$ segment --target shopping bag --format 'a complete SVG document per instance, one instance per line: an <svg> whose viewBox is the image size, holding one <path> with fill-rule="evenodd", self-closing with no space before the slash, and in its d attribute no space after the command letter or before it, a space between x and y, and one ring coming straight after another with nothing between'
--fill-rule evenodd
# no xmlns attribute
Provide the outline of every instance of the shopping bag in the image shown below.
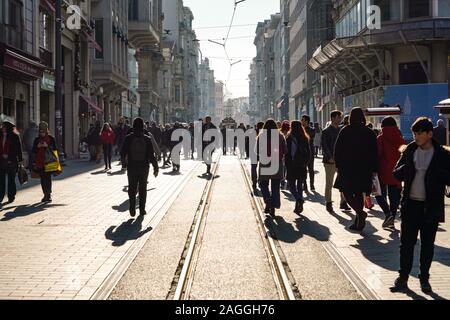
<svg viewBox="0 0 450 320"><path fill-rule="evenodd" d="M374 175L372 179L372 195L375 196L381 196L382 194L381 192L381 188L379 180L378 175Z"/></svg>
<svg viewBox="0 0 450 320"><path fill-rule="evenodd" d="M45 172L55 173L58 174L62 172L62 167L59 161L58 155L58 151L57 150L53 150L53 151L47 148L45 156L45 160L44 171ZM52 155L51 157L49 153L53 154Z"/></svg>
<svg viewBox="0 0 450 320"><path fill-rule="evenodd" d="M44 164L51 163L58 161L59 163L58 152L57 150L51 150L50 148L46 148L45 152L44 163Z"/></svg>
<svg viewBox="0 0 450 320"><path fill-rule="evenodd" d="M23 165L19 165L18 170L18 178L20 185L22 185L28 182L28 174L26 170Z"/></svg>

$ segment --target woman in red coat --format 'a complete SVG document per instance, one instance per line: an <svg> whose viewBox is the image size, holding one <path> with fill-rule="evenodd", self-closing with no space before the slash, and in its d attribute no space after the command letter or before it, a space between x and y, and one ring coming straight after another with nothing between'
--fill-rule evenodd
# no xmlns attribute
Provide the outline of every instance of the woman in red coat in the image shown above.
<svg viewBox="0 0 450 320"><path fill-rule="evenodd" d="M111 167L112 149L115 141L115 134L114 132L108 123L104 123L100 136L103 145L103 149L105 166L105 170L111 169Z"/></svg>
<svg viewBox="0 0 450 320"><path fill-rule="evenodd" d="M378 175L380 182L382 194L381 196L377 196L376 199L386 216L385 220L383 224L383 228L394 228L395 217L399 206L401 194L401 183L393 176L392 172L400 157L400 147L405 144L405 142L394 118L390 117L386 117L382 122L382 132L377 139L377 145L378 161L379 165L378 170ZM387 202L387 198L389 198L389 205Z"/></svg>

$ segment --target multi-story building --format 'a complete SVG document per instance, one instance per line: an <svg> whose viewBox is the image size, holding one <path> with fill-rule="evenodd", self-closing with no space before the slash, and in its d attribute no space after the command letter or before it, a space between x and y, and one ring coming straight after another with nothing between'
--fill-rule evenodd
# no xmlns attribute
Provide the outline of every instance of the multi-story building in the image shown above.
<svg viewBox="0 0 450 320"><path fill-rule="evenodd" d="M174 62L175 48L176 45L174 41L168 40L162 40L161 45L162 50L162 54L164 59L159 71L160 73L160 91L161 99L162 119L163 123L167 123L173 121L171 117L175 114L174 107L174 96L175 92L174 88L175 68ZM173 120L177 121L178 119Z"/></svg>
<svg viewBox="0 0 450 320"><path fill-rule="evenodd" d="M321 75L327 90L322 90L322 100L337 92L343 97L344 111L348 112L353 106L374 107L399 104L404 110L399 120L405 138L412 138L409 127L417 116L427 116L436 120L438 115L433 106L448 96L447 58L450 47L450 7L447 1L418 0L374 1L333 1L333 17L336 27L336 36L330 43L318 49L308 63L309 67ZM368 19L367 7L370 3L381 7L381 29L373 28L373 24L366 23ZM380 119L371 119L377 126Z"/></svg>
<svg viewBox="0 0 450 320"><path fill-rule="evenodd" d="M257 26L254 44L256 47L257 54L254 60L255 66L255 79L256 97L255 101L256 105L255 113L255 117L262 120L267 118L269 114L269 107L266 100L267 92L266 80L267 62L267 52L268 48L266 44L266 37L265 32L266 28L269 23L269 20L265 20L264 22L259 22Z"/></svg>
<svg viewBox="0 0 450 320"><path fill-rule="evenodd" d="M213 122L215 123L219 123L225 118L224 107L224 83L220 81L215 81L215 112L213 116L214 117Z"/></svg>
<svg viewBox="0 0 450 320"><path fill-rule="evenodd" d="M153 120L159 123L163 121L160 101L161 99L159 92L160 78L159 68L163 60L163 56L161 52L161 42L163 17L162 4L162 0L131 0L127 2L129 7L128 24L129 37L131 46L137 50L136 56L139 70L139 76L138 92L140 96L140 115L147 121Z"/></svg>
<svg viewBox="0 0 450 320"><path fill-rule="evenodd" d="M203 118L209 115L214 114L215 108L215 87L214 70L210 70L209 59L205 58L202 62L199 68L200 97L200 106L198 116L199 118Z"/></svg>
<svg viewBox="0 0 450 320"><path fill-rule="evenodd" d="M95 50L92 54L92 77L94 81L96 89L95 93L100 108L104 113L104 120L110 122L116 123L122 114L122 93L127 90L129 85L128 62L128 3L121 1L97 0L99 1L92 1L92 15L95 22L95 36L96 40L103 49L102 51Z"/></svg>
<svg viewBox="0 0 450 320"><path fill-rule="evenodd" d="M3 117L7 117L15 123L20 133L28 126L29 119L39 120L39 84L37 80L43 78L43 73L46 67L40 60L39 47L39 27L36 23L39 13L39 2L28 0L21 1L17 0L5 0L0 2L0 112Z"/></svg>
<svg viewBox="0 0 450 320"><path fill-rule="evenodd" d="M258 107L259 105L258 100L259 98L258 93L257 70L257 63L255 58L254 58L250 66L249 83L249 107L248 116L249 114L250 123L255 124L259 121L259 114Z"/></svg>

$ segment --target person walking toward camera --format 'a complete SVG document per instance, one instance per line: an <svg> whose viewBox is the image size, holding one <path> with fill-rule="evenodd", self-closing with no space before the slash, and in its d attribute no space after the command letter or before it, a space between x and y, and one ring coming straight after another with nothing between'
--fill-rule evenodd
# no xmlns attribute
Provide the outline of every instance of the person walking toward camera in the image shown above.
<svg viewBox="0 0 450 320"><path fill-rule="evenodd" d="M138 117L133 122L133 132L126 136L121 152L121 159L128 159L127 164L128 185L129 185L128 191L130 206L129 212L133 218L136 214L136 196L139 189L139 205L140 215L146 215L147 182L149 174L150 164L153 166L153 173L156 178L158 176L159 168L155 155L151 138L147 135L144 134L144 123L143 119Z"/></svg>
<svg viewBox="0 0 450 320"><path fill-rule="evenodd" d="M314 142L316 131L310 126L311 120L309 115L303 115L301 119L301 122L306 132L310 138L310 146L311 150L314 150ZM314 167L314 152L311 153L311 158L308 164L308 169L310 181L310 187L311 191L315 191L314 180L315 176ZM303 190L307 193L307 183L305 178Z"/></svg>
<svg viewBox="0 0 450 320"><path fill-rule="evenodd" d="M103 145L104 160L105 166L105 171L109 170L111 169L111 165L112 151L115 139L115 133L107 122L103 126L100 137Z"/></svg>
<svg viewBox="0 0 450 320"><path fill-rule="evenodd" d="M421 243L420 258L420 271L419 278L422 291L428 294L433 291L429 281L430 276L429 272L434 254L434 244L439 223L445 221L445 205L444 201L445 187L450 185L450 149L439 145L437 141L433 139L433 125L430 119L420 116L411 127L414 137L414 141L404 148L400 158L394 170L394 176L405 184L401 201L401 215L402 219L401 226L400 265L399 276L391 288L391 292L402 292L408 289L408 280L413 264L415 247L419 231Z"/></svg>
<svg viewBox="0 0 450 320"><path fill-rule="evenodd" d="M365 222L367 214L364 210L364 193L369 194L372 192L372 187L373 177L377 170L377 152L376 137L372 130L366 127L366 119L363 111L359 106L352 109L350 116L350 124L342 129L336 141L334 157L337 171L337 176L334 187L342 191L347 202L356 213L355 221L350 227L351 230L356 230L361 231L365 226Z"/></svg>
<svg viewBox="0 0 450 320"><path fill-rule="evenodd" d="M35 140L33 146L33 151L34 162L32 170L39 174L40 177L41 187L44 194L44 198L40 201L45 202L52 202L52 172L45 172L45 166L47 149L49 149L52 153L58 150L55 138L49 134L48 124L45 122L41 122L39 125L39 136Z"/></svg>
<svg viewBox="0 0 450 320"><path fill-rule="evenodd" d="M7 176L8 182L7 184L8 188L8 203L11 203L15 201L17 191L15 179L18 170L19 164L21 164L23 160L22 147L19 135L14 124L8 121L3 121L0 138L0 156L1 154L0 162L0 206L1 206L6 192L5 185Z"/></svg>

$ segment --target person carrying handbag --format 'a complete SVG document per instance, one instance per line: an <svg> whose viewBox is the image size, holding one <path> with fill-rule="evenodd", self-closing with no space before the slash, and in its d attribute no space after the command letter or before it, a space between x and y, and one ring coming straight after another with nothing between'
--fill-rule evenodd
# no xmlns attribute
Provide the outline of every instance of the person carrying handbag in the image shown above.
<svg viewBox="0 0 450 320"><path fill-rule="evenodd" d="M17 133L15 125L7 120L2 123L2 129L0 135L0 207L6 192L5 184L6 176L8 177L8 204L14 202L17 191L15 180L19 165L22 163L22 148L19 134Z"/></svg>
<svg viewBox="0 0 450 320"><path fill-rule="evenodd" d="M54 154L54 152L58 150L55 138L49 134L48 125L46 122L41 122L39 125L39 136L34 140L32 152L34 157L33 171L39 174L44 197L41 201L46 203L52 202L51 193L52 195L52 174L58 173L58 171L50 171L46 170L46 164L52 159L48 159L49 154Z"/></svg>

